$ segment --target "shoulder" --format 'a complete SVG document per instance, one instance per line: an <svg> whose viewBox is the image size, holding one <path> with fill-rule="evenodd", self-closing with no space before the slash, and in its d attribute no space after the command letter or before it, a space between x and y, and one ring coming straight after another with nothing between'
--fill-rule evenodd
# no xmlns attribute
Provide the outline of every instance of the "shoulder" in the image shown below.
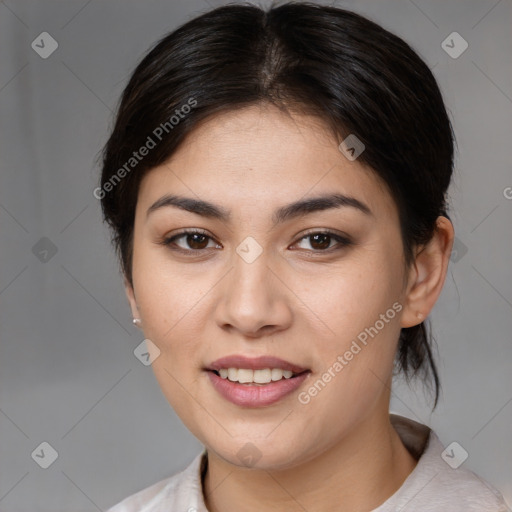
<svg viewBox="0 0 512 512"><path fill-rule="evenodd" d="M429 440L428 453L425 461L430 470L432 481L432 491L428 491L428 485L425 490L433 507L450 506L450 510L488 512L505 512L510 511L501 493L492 485L483 478L469 469L462 467L464 456L458 454L456 450L463 450L459 445L448 445L445 449L436 434L432 432Z"/></svg>
<svg viewBox="0 0 512 512"><path fill-rule="evenodd" d="M440 510L450 510L450 512L511 512L500 492L488 482L471 470L461 467L464 460L464 453L459 445L449 445L445 448L434 431L430 430L424 444L421 438L425 431L409 419L409 434L414 435L415 428L419 437L415 448L421 447L417 465L396 493L380 507L374 510L380 512L398 509L428 512L436 512ZM406 440L405 444L411 449L411 438Z"/></svg>
<svg viewBox="0 0 512 512"><path fill-rule="evenodd" d="M148 487L129 496L106 511L107 512L167 512L171 510L182 510L185 512L190 509L194 509L199 510L198 501L202 493L200 475L205 463L205 450L195 457L186 469L170 477L164 479Z"/></svg>
<svg viewBox="0 0 512 512"><path fill-rule="evenodd" d="M502 494L491 484L473 471L462 467L452 468L440 457L444 450L439 442L440 452L435 454L441 461L436 464L436 471L432 478L430 490L424 489L433 510L437 510L442 507L455 511L473 512L510 512ZM453 457L451 449L449 452L444 452L444 457Z"/></svg>

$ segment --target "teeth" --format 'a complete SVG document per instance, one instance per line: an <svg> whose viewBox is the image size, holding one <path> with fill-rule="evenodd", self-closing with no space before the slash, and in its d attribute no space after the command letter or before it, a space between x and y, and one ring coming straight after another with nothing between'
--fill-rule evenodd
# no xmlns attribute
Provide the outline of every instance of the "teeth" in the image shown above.
<svg viewBox="0 0 512 512"><path fill-rule="evenodd" d="M238 369L237 374L238 372L238 382L241 383L247 383L254 382L253 377L253 370L247 369Z"/></svg>
<svg viewBox="0 0 512 512"><path fill-rule="evenodd" d="M281 379L284 375L284 371L280 369L272 369L271 376L272 381L274 381L281 380Z"/></svg>
<svg viewBox="0 0 512 512"><path fill-rule="evenodd" d="M220 369L219 372L220 376L224 379L228 379L233 382L246 383L266 384L271 382L280 380L283 378L288 379L292 377L293 373L292 371L273 368L275 369L263 369L259 370L245 369L229 368L227 369Z"/></svg>
<svg viewBox="0 0 512 512"><path fill-rule="evenodd" d="M271 370L269 369L265 369L261 370L254 370L253 373L253 382L263 384L271 382Z"/></svg>

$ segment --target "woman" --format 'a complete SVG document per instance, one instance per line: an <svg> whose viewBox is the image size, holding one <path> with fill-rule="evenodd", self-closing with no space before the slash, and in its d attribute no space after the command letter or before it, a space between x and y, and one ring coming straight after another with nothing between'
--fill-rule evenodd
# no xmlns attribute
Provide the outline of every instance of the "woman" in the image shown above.
<svg viewBox="0 0 512 512"><path fill-rule="evenodd" d="M393 511L398 510L505 511L506 503L497 489L461 466L464 458L460 445L445 448L431 428L389 412L390 390L394 369L433 385L437 405L439 381L424 322L442 291L454 237L445 202L453 167L453 134L438 86L428 67L405 42L364 17L345 10L303 3L288 3L266 11L251 5L226 5L195 18L160 40L136 68L123 94L113 131L104 149L101 183L95 193L101 199L104 217L112 229L134 320L147 338L147 358L170 405L205 448L184 471L135 494L111 508L109 512L162 511Z"/></svg>

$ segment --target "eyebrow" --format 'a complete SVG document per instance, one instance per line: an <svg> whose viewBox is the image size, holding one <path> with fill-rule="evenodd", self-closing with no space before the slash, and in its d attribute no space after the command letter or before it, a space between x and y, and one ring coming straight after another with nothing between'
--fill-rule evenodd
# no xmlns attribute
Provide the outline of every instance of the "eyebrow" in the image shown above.
<svg viewBox="0 0 512 512"><path fill-rule="evenodd" d="M336 208L347 207L353 208L369 216L374 216L370 208L364 203L353 197L338 193L325 195L303 199L278 208L274 212L272 217L274 225L282 223L291 219L303 216L310 213ZM201 216L218 220L228 223L230 220L231 212L220 206L207 201L176 195L172 195L168 194L160 198L148 208L146 218L153 212L164 207L176 207L189 212L197 214Z"/></svg>

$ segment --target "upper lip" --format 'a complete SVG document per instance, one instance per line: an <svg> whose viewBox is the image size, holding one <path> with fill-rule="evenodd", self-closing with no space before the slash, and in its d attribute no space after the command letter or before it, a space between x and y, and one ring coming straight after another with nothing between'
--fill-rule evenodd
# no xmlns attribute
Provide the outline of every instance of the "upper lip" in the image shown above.
<svg viewBox="0 0 512 512"><path fill-rule="evenodd" d="M292 371L294 373L301 373L308 370L307 369L279 358L271 356L260 356L255 358L251 358L241 355L232 355L220 358L210 363L206 370L213 370L218 371L221 369L235 368L240 369L250 369L254 370L265 369L275 369L275 368Z"/></svg>

